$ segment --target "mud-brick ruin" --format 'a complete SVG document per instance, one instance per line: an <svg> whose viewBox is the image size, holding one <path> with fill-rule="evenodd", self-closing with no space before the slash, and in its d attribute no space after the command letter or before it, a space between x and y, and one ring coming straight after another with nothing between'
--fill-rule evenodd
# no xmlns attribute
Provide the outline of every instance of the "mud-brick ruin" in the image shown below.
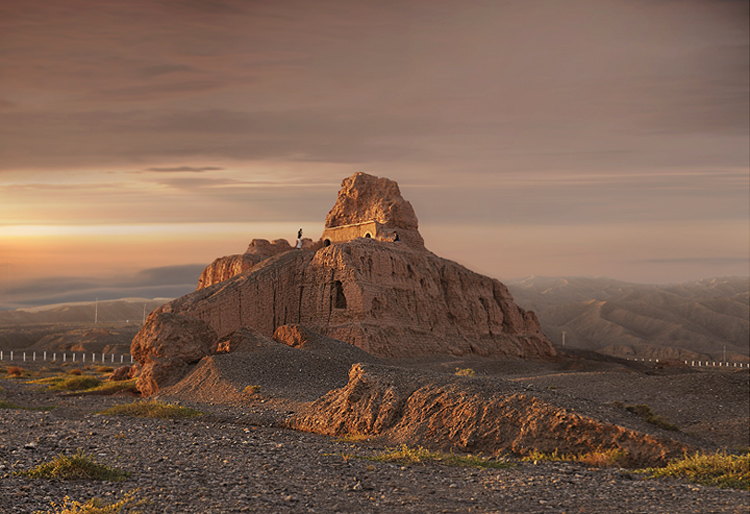
<svg viewBox="0 0 750 514"><path fill-rule="evenodd" d="M172 314L169 331L175 339L181 332L174 319L183 319L187 331L196 332L196 323L210 330L201 343L208 355L239 330L249 328L270 339L283 325L302 325L306 330L345 342L378 357L411 357L425 355L470 355L539 358L555 354L551 343L542 333L536 315L517 306L507 288L497 280L468 270L427 250L419 232L417 217L410 203L402 198L396 181L358 173L344 180L336 202L326 218L325 231L319 241L305 240L301 251L293 249L286 240L254 240L244 254L219 258L204 270L196 291L157 308L133 342L133 354L145 362L150 358L141 350L166 329L163 314ZM393 233L398 232L399 242L393 242Z"/></svg>
<svg viewBox="0 0 750 514"><path fill-rule="evenodd" d="M336 203L326 218L325 229L321 238L322 245L346 242L361 238L370 238L380 241L393 242L397 233L400 243L419 249L424 249L424 242L418 230L418 220L410 203L402 198L397 183L386 178L378 178L362 173L358 173L344 180Z"/></svg>

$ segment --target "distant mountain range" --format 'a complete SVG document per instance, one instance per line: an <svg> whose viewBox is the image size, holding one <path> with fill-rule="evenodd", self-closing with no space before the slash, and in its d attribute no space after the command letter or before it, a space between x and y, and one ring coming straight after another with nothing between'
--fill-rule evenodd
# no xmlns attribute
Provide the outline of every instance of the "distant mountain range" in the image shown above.
<svg viewBox="0 0 750 514"><path fill-rule="evenodd" d="M11 349L85 351L128 353L131 340L142 325L143 319L155 309L169 300L167 299L124 298L116 300L65 303L7 311L0 311L0 349L5 350Z"/></svg>
<svg viewBox="0 0 750 514"><path fill-rule="evenodd" d="M750 277L722 277L669 285L650 285L629 283L607 278L592 278L580 277L558 278L532 276L521 279L504 281L520 306L537 313L544 333L559 346L563 343L563 331L566 346L587 349L619 357L638 358L725 360L747 362L750 351Z"/></svg>
<svg viewBox="0 0 750 514"><path fill-rule="evenodd" d="M170 300L163 298L150 299L142 298L123 298L114 300L104 300L96 302L72 302L25 308L9 311L0 311L0 326L12 324L67 323L78 322L122 322L127 321L140 323L154 309Z"/></svg>
<svg viewBox="0 0 750 514"><path fill-rule="evenodd" d="M750 277L724 277L667 285L649 285L629 283L606 278L568 277L531 277L505 281L519 306L537 313L544 333L557 345L561 345L564 331L566 346L591 350L619 357L700 360L723 360L726 352L727 360L748 362L750 351ZM125 349L142 322L145 307L146 315L169 299L126 298L118 300L70 303L0 312L0 348L60 348L76 341L97 339L97 346L114 343ZM98 332L108 325L113 337L102 337Z"/></svg>

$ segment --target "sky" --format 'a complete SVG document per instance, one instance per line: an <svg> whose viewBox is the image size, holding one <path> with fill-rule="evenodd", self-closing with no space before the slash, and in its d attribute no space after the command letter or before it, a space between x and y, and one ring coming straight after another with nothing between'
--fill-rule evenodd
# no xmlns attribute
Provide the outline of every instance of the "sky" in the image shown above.
<svg viewBox="0 0 750 514"><path fill-rule="evenodd" d="M750 38L748 2L723 0L321 0L311 1L193 0L0 0L0 309L64 302L134 296L175 297L194 289L201 269L219 256L242 253L253 238L293 240L301 226L306 236L318 240L343 178L360 171L396 180L416 211L427 248L476 271L504 280L529 276L603 276L639 283L668 283L750 273Z"/></svg>

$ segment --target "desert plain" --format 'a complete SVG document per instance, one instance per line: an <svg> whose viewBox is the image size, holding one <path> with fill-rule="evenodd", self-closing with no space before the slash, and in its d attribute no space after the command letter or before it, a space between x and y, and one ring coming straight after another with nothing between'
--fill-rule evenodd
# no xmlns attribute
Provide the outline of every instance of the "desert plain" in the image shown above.
<svg viewBox="0 0 750 514"><path fill-rule="evenodd" d="M617 465L600 467L580 462L525 459L508 451L497 454L477 453L509 465L498 469L447 465L439 460L405 463L366 460L400 444L417 447L408 441L396 443L397 433L382 437L337 437L289 429L288 421L305 409L328 388L347 386L347 359L319 350L313 359L300 348L299 357L278 362L231 354L204 358L186 378L156 395L159 400L192 407L204 413L194 418L175 420L97 414L109 406L137 401L134 391L105 395L53 391L28 382L40 376L61 374L73 366L38 362L22 364L30 376L15 378L0 374L3 400L27 408L55 407L49 410L3 409L0 418L0 511L12 513L44 512L66 496L82 501L96 496L112 502L133 490L143 513L304 512L335 513L382 512L392 513L473 512L496 513L593 512L674 513L747 512L750 505L749 491L721 489L672 478L654 478ZM673 439L695 451L746 451L748 442L748 371L674 367L660 368L571 350L546 361L475 358L406 359L374 365L387 366L401 374L462 382L490 382L504 391L514 391L592 418L626 426L655 438ZM132 473L124 482L29 479L16 473L81 449L99 462ZM653 411L678 427L680 432L667 431L643 422L617 404L648 404ZM473 369L474 377L456 376L457 370ZM242 384L258 386L252 394L243 391ZM96 375L95 365L82 373Z"/></svg>

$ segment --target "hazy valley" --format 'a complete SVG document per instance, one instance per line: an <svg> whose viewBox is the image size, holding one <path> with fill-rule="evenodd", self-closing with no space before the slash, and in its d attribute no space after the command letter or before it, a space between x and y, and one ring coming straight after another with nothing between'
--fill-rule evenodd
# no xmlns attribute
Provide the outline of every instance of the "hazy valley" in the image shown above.
<svg viewBox="0 0 750 514"><path fill-rule="evenodd" d="M657 285L634 284L605 278L569 277L564 278L542 277L529 277L505 282L519 305L536 312L545 334L558 345L562 344L562 332L565 331L565 344L570 347L587 349L623 358L632 358L694 360L725 360L747 363L750 349L750 280L746 277L713 278L677 284Z"/></svg>
<svg viewBox="0 0 750 514"><path fill-rule="evenodd" d="M557 345L561 345L564 330L566 346L624 358L699 360L724 360L725 353L728 361L747 363L750 350L750 280L742 277L713 278L677 284L651 285L629 283L607 278L572 277L528 277L504 281L517 303L537 314L544 333ZM0 349L72 350L129 352L130 341L142 325L145 310L146 315L170 299L125 298L117 300L54 305L11 311L0 311Z"/></svg>

